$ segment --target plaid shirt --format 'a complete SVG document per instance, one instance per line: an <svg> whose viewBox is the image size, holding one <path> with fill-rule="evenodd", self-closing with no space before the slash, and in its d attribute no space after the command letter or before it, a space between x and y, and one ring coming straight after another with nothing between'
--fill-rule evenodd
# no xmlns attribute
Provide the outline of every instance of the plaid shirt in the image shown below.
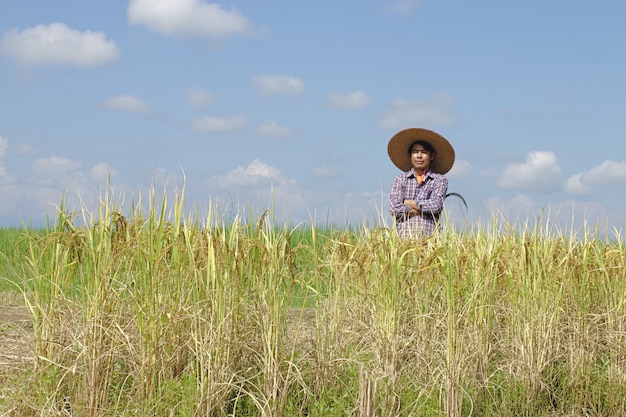
<svg viewBox="0 0 626 417"><path fill-rule="evenodd" d="M423 182L419 184L413 170L397 175L393 182L389 202L389 208L392 215L395 219L396 229L401 237L430 236L438 226L448 186L448 180L444 175L428 171L423 178ZM411 207L403 203L404 200L415 200L420 209L420 213L411 217L407 217Z"/></svg>

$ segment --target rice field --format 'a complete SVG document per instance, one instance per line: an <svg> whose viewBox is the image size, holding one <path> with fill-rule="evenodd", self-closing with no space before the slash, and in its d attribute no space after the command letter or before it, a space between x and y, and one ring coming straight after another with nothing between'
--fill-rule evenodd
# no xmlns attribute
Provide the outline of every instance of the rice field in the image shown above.
<svg viewBox="0 0 626 417"><path fill-rule="evenodd" d="M619 416L626 415L626 251L622 239L599 239L596 234L564 235L540 226L515 228L499 221L462 232L448 228L426 240L400 240L387 227L337 228L274 225L270 213L224 220L215 212L185 218L181 196L171 204L150 200L144 212L136 208L125 215L106 197L97 212L76 214L60 211L59 218L46 229L4 229L0 234L0 299L21 305L31 324L20 330L28 342L29 359L0 366L0 415L5 416ZM14 330L9 323L0 322L0 339Z"/></svg>

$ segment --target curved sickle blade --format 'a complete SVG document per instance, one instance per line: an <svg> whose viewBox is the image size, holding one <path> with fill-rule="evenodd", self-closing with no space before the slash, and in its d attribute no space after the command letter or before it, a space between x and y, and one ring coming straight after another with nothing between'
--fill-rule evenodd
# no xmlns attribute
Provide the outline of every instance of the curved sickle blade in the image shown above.
<svg viewBox="0 0 626 417"><path fill-rule="evenodd" d="M467 211L468 209L468 207L466 202L464 198L461 194L455 192L451 192L447 194L446 193L445 199L446 199L451 196L458 197L462 202L466 209Z"/></svg>

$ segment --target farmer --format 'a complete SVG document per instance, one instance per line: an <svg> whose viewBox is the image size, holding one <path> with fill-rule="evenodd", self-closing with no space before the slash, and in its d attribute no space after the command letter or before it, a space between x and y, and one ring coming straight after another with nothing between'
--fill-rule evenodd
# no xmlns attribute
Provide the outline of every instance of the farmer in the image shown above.
<svg viewBox="0 0 626 417"><path fill-rule="evenodd" d="M389 208L394 219L397 232L402 238L425 237L429 236L439 227L441 214L448 187L448 179L443 175L450 170L454 162L455 154L453 147L444 137L433 131L421 128L408 128L397 133L391 138L388 144L388 154L392 162L402 171L393 181L389 198Z"/></svg>

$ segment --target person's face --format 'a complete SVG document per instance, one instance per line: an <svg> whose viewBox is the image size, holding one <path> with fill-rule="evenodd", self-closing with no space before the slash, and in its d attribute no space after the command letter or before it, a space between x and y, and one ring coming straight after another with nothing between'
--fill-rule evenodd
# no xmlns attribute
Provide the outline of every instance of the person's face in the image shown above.
<svg viewBox="0 0 626 417"><path fill-rule="evenodd" d="M424 146L420 144L416 144L412 146L410 155L411 161L413 168L420 171L424 171L429 169L431 162L434 158L431 152L424 148Z"/></svg>

